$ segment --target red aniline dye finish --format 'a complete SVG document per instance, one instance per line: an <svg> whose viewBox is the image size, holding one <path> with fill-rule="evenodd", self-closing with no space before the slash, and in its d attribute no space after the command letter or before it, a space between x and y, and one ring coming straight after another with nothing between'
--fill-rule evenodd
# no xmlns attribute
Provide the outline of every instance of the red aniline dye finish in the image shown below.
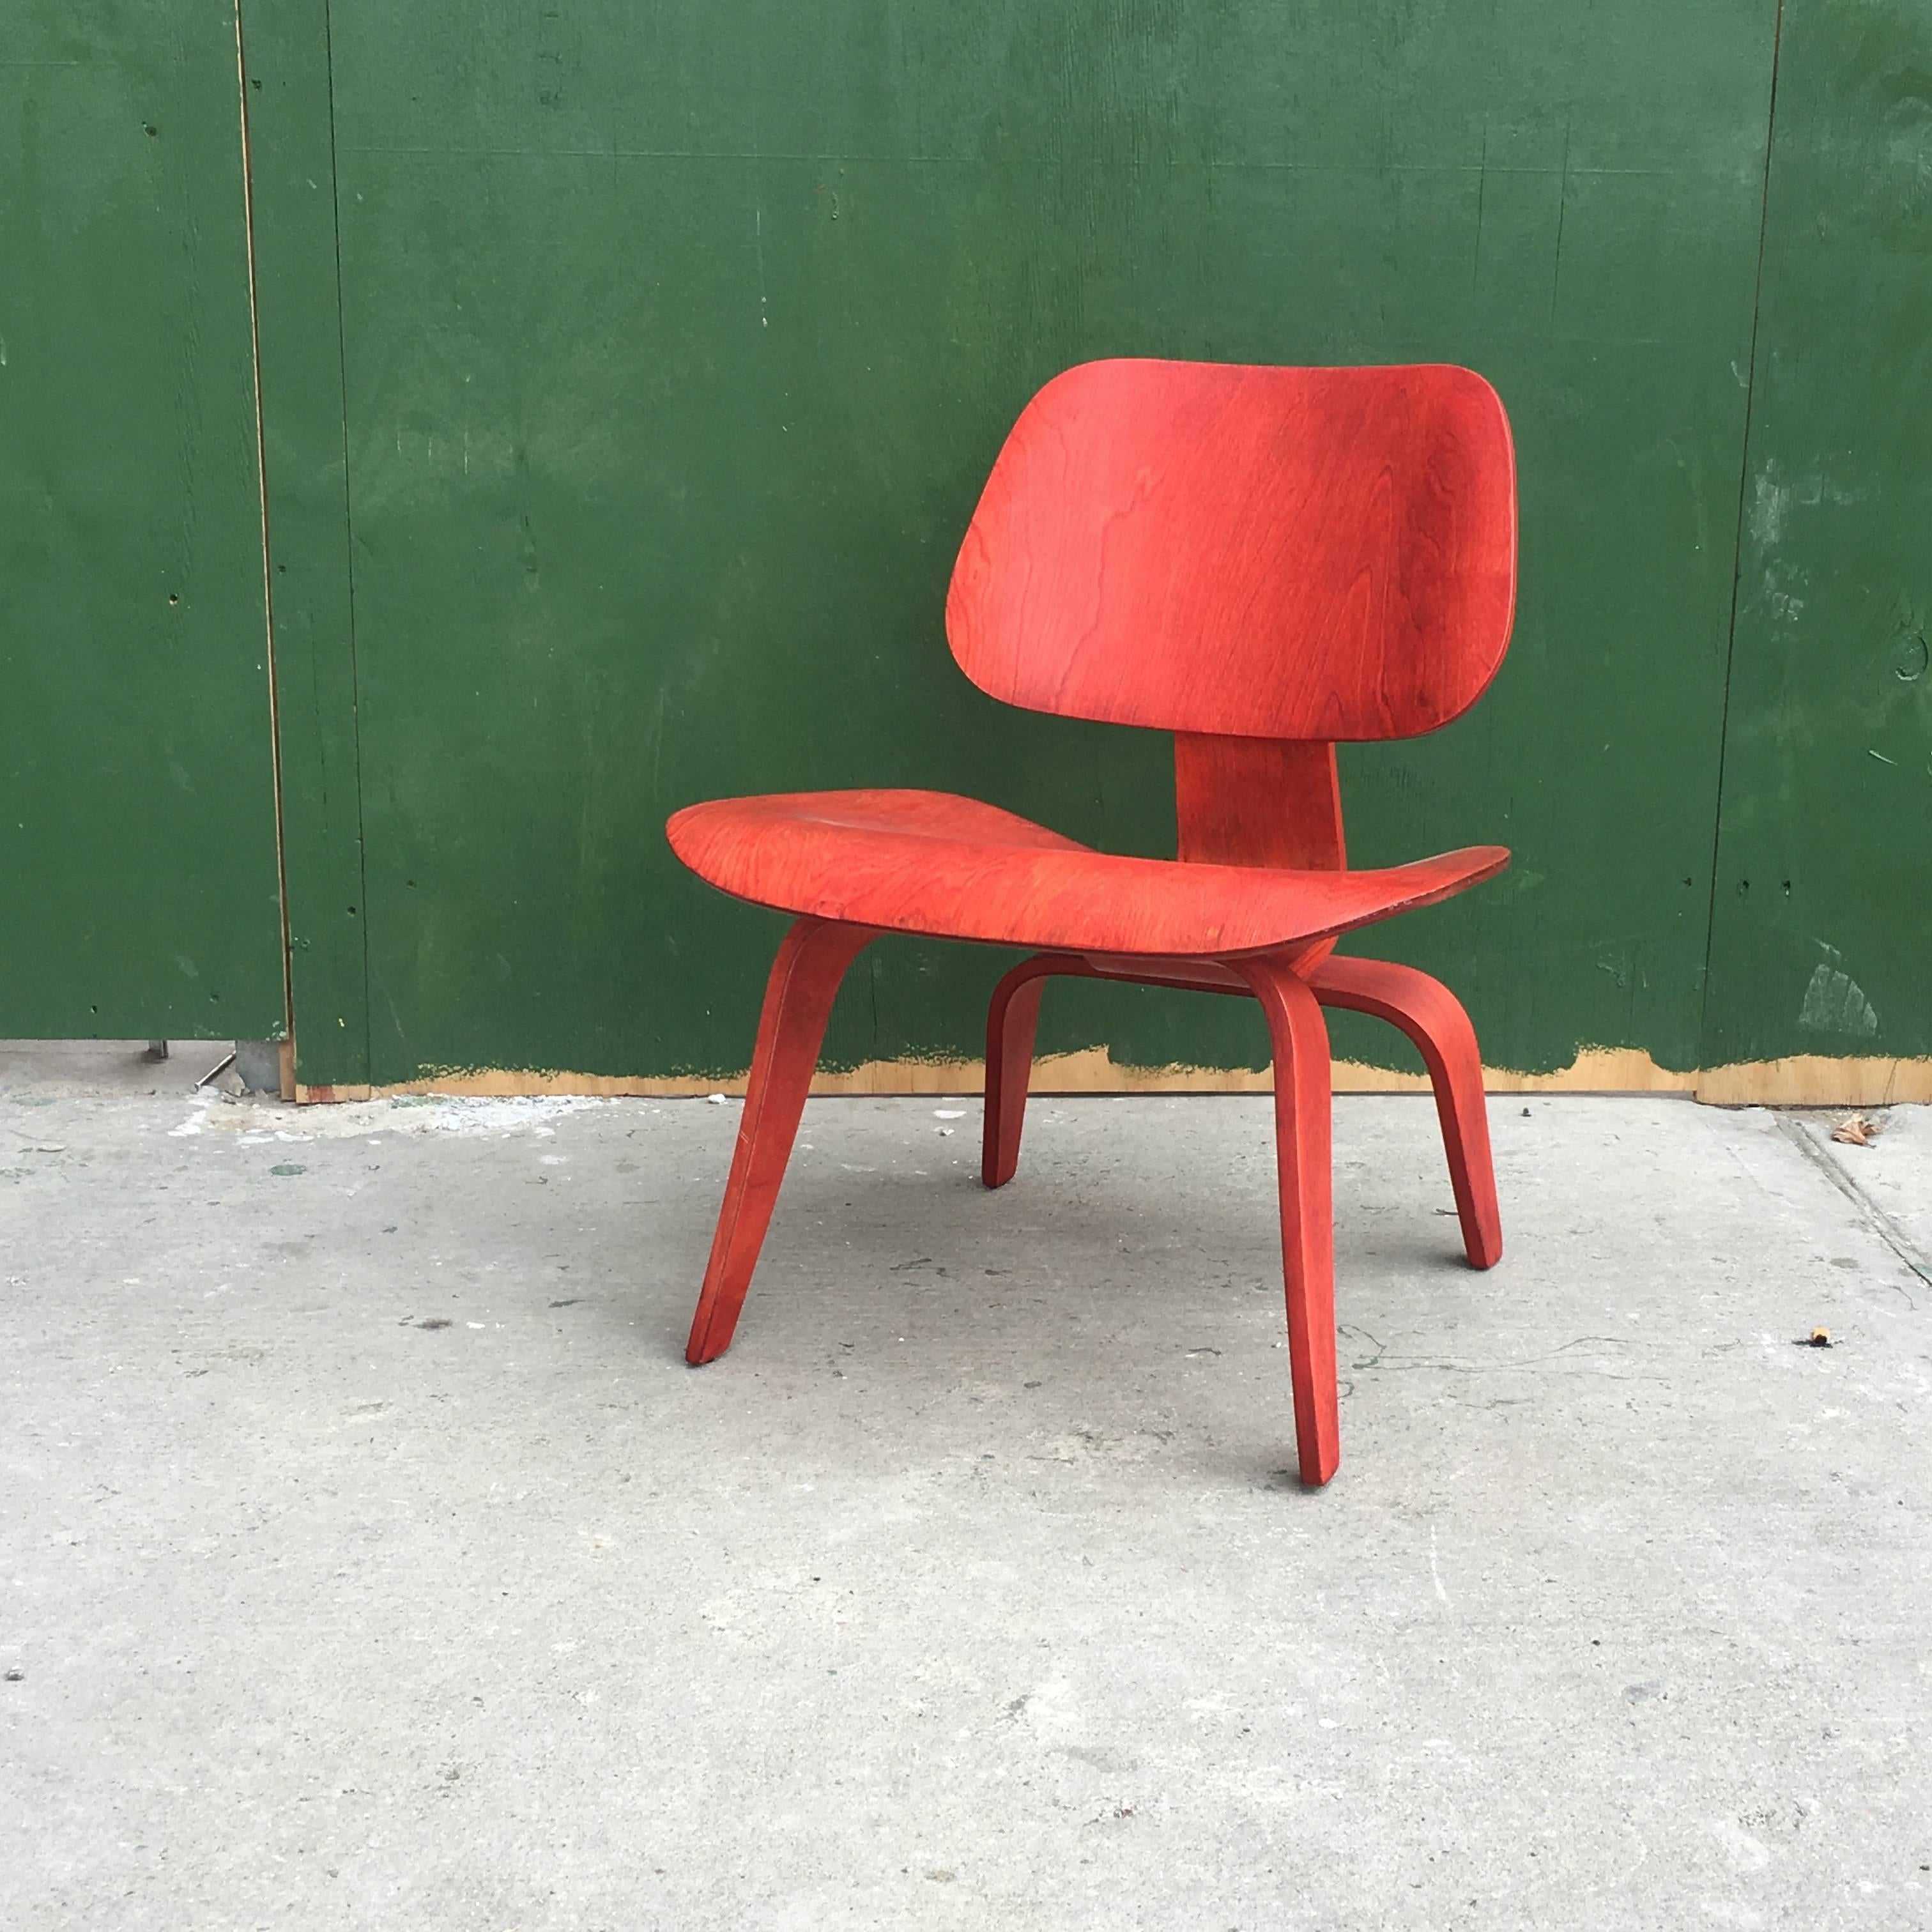
<svg viewBox="0 0 1932 1932"><path fill-rule="evenodd" d="M1064 372L1034 397L1001 450L963 544L947 599L947 628L956 657L976 685L1005 701L1060 715L1192 733L1328 742L1409 736L1447 723L1478 697L1502 661L1513 613L1516 546L1513 459L1506 417L1492 388L1472 371L1447 367L1298 370L1136 361L1092 363Z"/></svg>
<svg viewBox="0 0 1932 1932"><path fill-rule="evenodd" d="M1016 1172L1040 997L1050 976L1098 976L1253 997L1266 1016L1273 1049L1285 1281L1300 1474L1325 1484L1339 1461L1330 1196L1330 1071L1323 1006L1365 1011L1400 1027L1421 1049L1434 1086L1468 1261L1491 1267L1502 1246L1477 1048L1467 1016L1448 990L1412 968L1333 955L1336 935L1463 890L1508 863L1503 848L1480 846L1385 869L1347 868L1334 742L1414 735L1446 723L1479 697L1502 659L1514 613L1516 502L1511 442L1501 402L1481 377L1454 367L1302 370L1114 361L1067 370L1028 406L998 460L963 544L946 604L948 639L966 674L992 695L1034 710L1174 731L1178 855L1171 862L1104 854L987 804L947 794L898 790L782 795L698 804L673 817L668 836L685 863L725 892L797 915L770 979L736 1150L686 1354L701 1364L728 1347L782 1180L836 986L853 957L882 931L903 932L1036 948L995 989L988 1014L983 1181L996 1189Z"/></svg>

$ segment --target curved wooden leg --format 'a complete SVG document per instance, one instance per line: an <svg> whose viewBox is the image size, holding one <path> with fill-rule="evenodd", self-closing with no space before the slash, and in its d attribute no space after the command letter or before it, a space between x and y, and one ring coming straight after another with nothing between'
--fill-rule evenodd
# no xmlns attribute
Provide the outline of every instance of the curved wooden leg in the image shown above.
<svg viewBox="0 0 1932 1932"><path fill-rule="evenodd" d="M703 1287L688 1341L686 1358L694 1366L713 1360L729 1346L781 1185L835 996L850 961L878 934L873 929L806 917L796 922L782 943L769 977L736 1144Z"/></svg>
<svg viewBox="0 0 1932 1932"><path fill-rule="evenodd" d="M995 1190L1010 1180L1016 1170L1044 980L1059 968L1045 958L1036 956L1023 962L1000 979L991 998L987 1020L982 1177L985 1187Z"/></svg>
<svg viewBox="0 0 1932 1932"><path fill-rule="evenodd" d="M1330 1480L1340 1462L1334 1280L1331 1154L1331 1070L1325 1023L1312 989L1284 960L1262 956L1230 962L1258 998L1269 1027L1274 1066L1275 1109L1285 1284L1300 1475L1305 1485L1317 1487Z"/></svg>
<svg viewBox="0 0 1932 1932"><path fill-rule="evenodd" d="M1364 1012L1396 1025L1414 1042L1424 1056L1433 1086L1468 1260L1476 1268L1489 1269L1500 1259L1503 1246L1479 1051L1473 1028L1462 1005L1441 982L1414 968L1384 962L1331 956L1315 969L1310 984L1320 1003Z"/></svg>

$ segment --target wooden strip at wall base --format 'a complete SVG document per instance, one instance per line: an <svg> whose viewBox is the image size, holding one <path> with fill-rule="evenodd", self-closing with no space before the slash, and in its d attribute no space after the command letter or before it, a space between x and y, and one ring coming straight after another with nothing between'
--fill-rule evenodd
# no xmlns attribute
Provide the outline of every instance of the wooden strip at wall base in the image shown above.
<svg viewBox="0 0 1932 1932"><path fill-rule="evenodd" d="M1481 1082L1490 1094L1685 1094L1714 1107L1874 1107L1932 1100L1932 1059L1832 1059L1819 1053L1675 1073L1636 1047L1588 1047L1556 1072L1527 1075L1507 1066L1485 1066ZM505 1097L526 1094L573 1094L650 1100L703 1094L744 1094L744 1076L712 1081L697 1075L656 1078L454 1067L393 1086L293 1086L300 1104L424 1094ZM1221 1066L1118 1066L1103 1046L1052 1055L1036 1064L1031 1089L1037 1094L1268 1094L1274 1087L1268 1069ZM982 1060L872 1060L847 1072L820 1072L811 1084L815 1094L980 1094L986 1080ZM1334 1079L1336 1094L1425 1094L1426 1077L1337 1060Z"/></svg>
<svg viewBox="0 0 1932 1932"><path fill-rule="evenodd" d="M1486 1068L1485 1088L1493 1094L1681 1092L1709 1104L1852 1106L1932 1101L1932 1059L1839 1058L1810 1055L1684 1072L1662 1068L1641 1049L1587 1048L1565 1069L1538 1074ZM385 1086L296 1086L293 1097L303 1104L418 1095L662 1097L743 1092L744 1078L627 1077L512 1070L449 1070L416 1081ZM1115 1064L1104 1047L1076 1053L1043 1058L1036 1065L1031 1090L1037 1094L1268 1092L1272 1088L1268 1070L1175 1066L1145 1068ZM976 1095L983 1089L982 1062L874 1061L848 1072L820 1072L812 1084L814 1095ZM1425 1092L1425 1077L1346 1061L1335 1063L1333 1084L1336 1093Z"/></svg>
<svg viewBox="0 0 1932 1932"><path fill-rule="evenodd" d="M1864 1106L1932 1102L1932 1058L1839 1058L1802 1054L1765 1061L1741 1063L1706 1070L1696 1076L1695 1097L1707 1104L1735 1106L1760 1105Z"/></svg>

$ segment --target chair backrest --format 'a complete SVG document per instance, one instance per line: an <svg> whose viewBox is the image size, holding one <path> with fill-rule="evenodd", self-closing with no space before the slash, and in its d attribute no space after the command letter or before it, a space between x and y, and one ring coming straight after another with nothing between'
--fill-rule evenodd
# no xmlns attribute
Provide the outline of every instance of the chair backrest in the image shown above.
<svg viewBox="0 0 1932 1932"><path fill-rule="evenodd" d="M1514 457L1507 417L1495 390L1474 371L1447 365L1323 369L1116 359L1076 366L1053 379L1028 404L1001 449L962 546L946 602L949 642L967 676L998 699L1063 716L1201 734L1325 741L1400 738L1435 729L1468 708L1495 674L1508 645L1514 604L1516 536Z"/></svg>

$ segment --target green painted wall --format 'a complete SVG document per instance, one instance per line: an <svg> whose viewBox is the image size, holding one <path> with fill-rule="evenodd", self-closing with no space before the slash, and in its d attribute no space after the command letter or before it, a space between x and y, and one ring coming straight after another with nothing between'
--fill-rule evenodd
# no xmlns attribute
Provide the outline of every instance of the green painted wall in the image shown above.
<svg viewBox="0 0 1932 1932"><path fill-rule="evenodd" d="M232 11L177 0L26 0L8 8L0 61L0 1036L266 1036L280 1030L284 1010L242 175Z"/></svg>
<svg viewBox="0 0 1932 1932"><path fill-rule="evenodd" d="M647 1074L742 1066L778 924L684 878L660 842L667 812L702 795L818 784L920 783L980 793L1092 841L1154 852L1172 837L1165 742L1002 712L969 689L945 653L940 610L950 556L1002 433L1034 387L1070 361L1126 352L1282 362L1454 358L1490 373L1513 410L1524 475L1522 614L1508 671L1477 713L1438 740L1348 756L1354 848L1372 861L1500 835L1520 854L1506 883L1389 935L1466 991L1495 1060L1547 1068L1588 1042L1641 1045L1673 1066L1696 1062L1773 46L1769 0L1555 9L1540 5L994 4L730 0L409 10L334 0L327 10L366 903L361 930L336 929L341 985L367 954L367 1048L352 1012L298 1028L304 1078L390 1080L477 1064ZM841 1006L830 1048L839 1059L974 1053L996 956L904 943L882 945ZM1129 1060L1253 1061L1262 1048L1254 1016L1226 1002L1088 987L1055 990L1046 1044L1111 1043ZM324 345L286 343L264 286L267 385L306 394L338 379ZM1345 1051L1393 1050L1366 1028Z"/></svg>
<svg viewBox="0 0 1932 1932"><path fill-rule="evenodd" d="M486 1066L648 1076L742 1068L779 922L689 880L662 843L664 816L694 797L808 785L922 784L978 793L1101 844L1172 849L1166 742L1000 710L953 670L940 622L949 565L987 465L1026 397L1070 362L1130 353L1288 362L1456 359L1486 371L1510 406L1522 463L1523 572L1515 648L1484 703L1437 739L1344 753L1353 851L1372 862L1501 836L1518 854L1502 882L1376 936L1465 992L1495 1063L1548 1070L1587 1046L1639 1046L1672 1068L1784 1054L1932 1052L1922 968L1932 874L1925 314L1932 305L1932 20L1895 0L1622 0L1586 8L1395 0L1349 9L1276 0L576 0L396 9L368 0L242 0L292 973L302 1078L333 1084ZM281 1016L234 18L199 0L75 7L32 0L5 65L0 449L8 580L0 835L11 914L0 1032L271 1032ZM833 1059L973 1056L998 954L899 941L877 947L841 1001ZM1142 1063L1257 1064L1261 1029L1240 1004L1078 984L1054 989L1043 1042ZM1343 1019L1342 1052L1402 1064L1392 1037Z"/></svg>
<svg viewBox="0 0 1932 1932"><path fill-rule="evenodd" d="M1809 1054L1900 1055L1932 1054L1932 9L1891 0L1787 0L1768 195L1724 776L1706 1054L1713 1062Z"/></svg>

